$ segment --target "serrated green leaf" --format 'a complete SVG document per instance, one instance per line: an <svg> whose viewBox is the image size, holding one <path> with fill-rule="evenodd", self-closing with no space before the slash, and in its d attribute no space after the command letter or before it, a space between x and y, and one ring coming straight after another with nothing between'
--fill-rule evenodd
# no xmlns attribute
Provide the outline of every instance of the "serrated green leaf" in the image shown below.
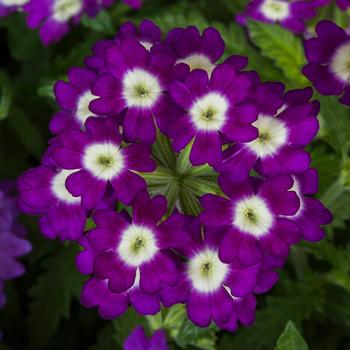
<svg viewBox="0 0 350 350"><path fill-rule="evenodd" d="M250 21L248 25L250 35L253 42L260 48L263 55L275 62L276 66L282 70L284 74L291 82L295 82L299 85L303 86L307 84L307 80L301 75L301 70L305 63L304 51L301 40L290 32L277 25L268 24L260 22L256 22Z"/></svg>
<svg viewBox="0 0 350 350"><path fill-rule="evenodd" d="M303 337L302 337L292 321L288 321L288 322L283 332L278 340L276 345L275 350L307 350L309 349Z"/></svg>
<svg viewBox="0 0 350 350"><path fill-rule="evenodd" d="M51 256L43 262L44 272L39 277L35 285L31 288L30 293L33 300L30 307L30 311L27 319L30 338L30 349L39 349L49 341L56 331L62 318L69 318L71 303L74 297L78 298L85 277L76 271L74 260L78 250L76 246L64 247L54 255Z"/></svg>

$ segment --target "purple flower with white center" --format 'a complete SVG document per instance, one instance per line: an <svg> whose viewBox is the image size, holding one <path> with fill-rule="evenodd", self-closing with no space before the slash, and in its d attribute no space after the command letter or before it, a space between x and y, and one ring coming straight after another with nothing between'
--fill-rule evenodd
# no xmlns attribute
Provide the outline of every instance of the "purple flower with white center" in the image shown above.
<svg viewBox="0 0 350 350"><path fill-rule="evenodd" d="M124 298L124 305L132 304L139 313L155 313L159 311L159 301L154 309L155 302L159 297L158 295L163 285L173 286L178 282L177 263L177 258L169 249L186 244L189 240L184 225L185 221L183 215L174 212L166 221L160 222L167 210L166 198L162 196L156 196L151 199L146 191L141 191L137 196L132 204L133 214L131 222L121 214L110 210L98 211L94 214L94 220L96 224L96 228L89 231L87 235L87 242L97 255L82 255L80 259L86 271L86 260L93 256L93 275L100 280L104 280L109 291ZM140 305L141 300L144 304Z"/></svg>
<svg viewBox="0 0 350 350"><path fill-rule="evenodd" d="M165 41L155 47L156 50L168 52L176 57L176 67L179 75L184 77L191 71L198 69L205 70L210 75L214 68L217 62L223 55L225 48L225 44L219 32L214 28L210 27L205 29L201 35L197 27L193 26L190 26L186 28L176 28L171 30L166 37Z"/></svg>
<svg viewBox="0 0 350 350"><path fill-rule="evenodd" d="M183 111L177 120L168 120L172 125L167 127L173 140L174 151L179 151L193 140L190 156L191 164L198 165L208 163L213 166L222 160L222 144L220 136L223 134L229 141L244 142L252 141L258 137L258 130L250 124L257 119L258 111L253 104L246 101L252 86L250 76L246 73L236 71L233 65L227 63L216 66L209 79L207 72L200 70L196 70L190 73L184 82L177 81L170 86L170 94Z"/></svg>
<svg viewBox="0 0 350 350"><path fill-rule="evenodd" d="M87 0L55 0L51 1L43 0L31 0L23 7L27 15L27 24L29 28L34 29L39 28L39 35L44 45L48 45L61 39L70 29L70 22L78 23L82 14L86 8L87 4Z"/></svg>
<svg viewBox="0 0 350 350"><path fill-rule="evenodd" d="M350 37L345 30L339 27L335 23L328 21L320 21L316 27L317 37L305 41L305 52L308 63L303 69L303 74L311 81L318 92L324 95L331 95L342 96L340 102L350 106Z"/></svg>
<svg viewBox="0 0 350 350"><path fill-rule="evenodd" d="M310 197L317 193L318 185L318 177L316 169L311 168L299 175L293 175L294 184L292 188L297 194L300 200L300 208L294 215L289 217L299 228L302 234L303 239L313 242L321 240L325 234L320 225L326 225L331 223L332 219L332 215L329 210L325 208L321 202L315 198Z"/></svg>
<svg viewBox="0 0 350 350"><path fill-rule="evenodd" d="M181 247L180 252L185 256L186 260L182 267L182 281L175 286L164 288L161 293L162 302L166 306L172 305L178 303L186 303L187 313L190 320L197 325L201 327L208 327L212 320L219 325L229 322L235 307L236 298L242 298L249 295L253 290L255 286L260 266L260 264L255 264L249 267L242 266L237 262L232 262L228 264L221 261L219 257L219 243L217 235L205 234L203 240L201 234L201 228L194 218L192 223L187 223L186 227L191 227L192 233L193 241L185 246Z"/></svg>
<svg viewBox="0 0 350 350"><path fill-rule="evenodd" d="M294 90L287 92L283 97L283 86L279 84L267 83L258 86L253 98L259 110L259 115L257 119L252 125L258 129L259 137L253 141L245 143L237 143L227 149L224 153L225 160L216 167L218 171L230 174L233 181L237 182L244 181L252 168L264 176L270 176L278 174L301 173L309 167L311 160L309 153L304 150L305 146L311 142L318 132L319 124L317 117L319 110L319 102L309 100L312 94L312 89Z"/></svg>
<svg viewBox="0 0 350 350"><path fill-rule="evenodd" d="M86 67L98 73L104 71L106 67L105 56L107 50L116 43L120 40L129 39L135 39L141 44L148 50L152 48L154 44L161 42L161 31L159 27L149 20L143 20L138 27L131 22L127 22L121 26L119 31L116 36L113 40L107 39L101 40L95 43L92 48L93 55L86 57L84 62L85 62Z"/></svg>
<svg viewBox="0 0 350 350"><path fill-rule="evenodd" d="M137 312L143 315L154 315L160 311L160 302L158 293L152 294L148 294L142 291L139 284L139 276L133 287L128 290L128 291L120 293L113 293L108 287L108 279L100 279L93 276L84 284L81 295L81 303L88 308L93 308L97 307L100 315L103 319L111 320L122 315L131 304ZM98 254L89 244L85 237L80 240L80 244L84 247L83 251L79 253L76 259L76 263L79 271L85 275L92 275L94 271L93 270L94 260ZM125 220L129 220L127 216Z"/></svg>
<svg viewBox="0 0 350 350"><path fill-rule="evenodd" d="M139 144L133 144L125 147L121 146L121 136L118 130L118 124L114 118L89 118L86 123L86 131L74 130L66 130L59 134L60 145L52 149L52 156L58 166L71 172L66 181L67 190L75 197L81 197L81 205L88 210L95 208L111 186L117 199L126 204L130 203L139 191L146 188L145 180L135 172L152 172L155 168L155 163L151 158L150 148Z"/></svg>
<svg viewBox="0 0 350 350"><path fill-rule="evenodd" d="M68 73L69 83L61 80L57 81L54 87L54 91L56 99L61 109L60 111L55 114L50 123L50 131L55 134L56 134L66 129L80 129L84 128L87 118L95 115L90 111L89 106L90 102L97 97L91 93L91 87L97 76L95 73L87 69L81 68L71 68Z"/></svg>
<svg viewBox="0 0 350 350"><path fill-rule="evenodd" d="M0 185L0 308L5 304L6 298L3 292L4 284L5 281L21 276L25 271L24 266L16 260L19 257L29 253L31 250L31 245L24 237L26 233L23 227L15 222L18 215L18 211L16 207L16 199L13 194L14 188L14 184L11 182L1 182Z"/></svg>
<svg viewBox="0 0 350 350"><path fill-rule="evenodd" d="M174 60L172 56L159 52L150 52L144 46L134 39L126 39L119 42L108 49L106 55L106 61L108 68L109 74L102 74L95 82L92 89L94 95L100 96L100 98L91 102L90 107L93 112L97 114L117 114L124 111L125 115L123 123L123 135L126 141L140 141L146 144L152 144L156 138L156 128L154 119L158 119L160 114L164 114L171 113L171 100L165 95L167 84L173 79L173 73L172 68L174 64Z"/></svg>
<svg viewBox="0 0 350 350"><path fill-rule="evenodd" d="M150 339L148 339L142 326L138 326L127 338L124 343L124 350L168 350L166 335L164 331L160 329L154 332Z"/></svg>
<svg viewBox="0 0 350 350"><path fill-rule="evenodd" d="M222 261L228 263L237 259L241 264L249 266L261 261L265 254L284 259L288 254L290 245L300 240L300 232L298 227L287 217L296 214L300 206L300 202L296 193L290 190L293 185L293 178L289 175L280 175L263 181L259 186L250 181L238 184L231 183L225 175L219 179L220 186L228 198L221 197L210 194L205 195L200 199L204 210L200 215L200 220L205 227L216 227L222 230L224 235L220 245L219 256Z"/></svg>
<svg viewBox="0 0 350 350"><path fill-rule="evenodd" d="M251 18L258 21L269 23L280 23L282 27L286 28L286 29L298 34L303 33L306 29L305 21L316 16L317 3L312 1L298 0L294 0L290 1L286 0L253 0L248 4L244 13L236 18L239 23L243 25L247 25L247 19Z"/></svg>
<svg viewBox="0 0 350 350"><path fill-rule="evenodd" d="M58 237L64 240L77 240L83 233L86 221L87 213L85 209L81 207L81 198L72 196L66 187L66 180L68 176L72 174L73 170L60 170L54 167L44 165L27 171L18 179L17 186L19 192L18 201L18 205L22 212L27 214L40 216L40 226L41 230L46 237L53 239Z"/></svg>

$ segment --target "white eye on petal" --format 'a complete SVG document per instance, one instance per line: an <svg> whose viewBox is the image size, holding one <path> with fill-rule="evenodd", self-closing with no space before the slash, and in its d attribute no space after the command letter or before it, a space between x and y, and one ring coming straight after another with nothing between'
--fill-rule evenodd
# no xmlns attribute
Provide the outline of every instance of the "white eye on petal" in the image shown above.
<svg viewBox="0 0 350 350"><path fill-rule="evenodd" d="M149 72L140 68L136 68L127 72L123 79L123 91L122 93L128 107L150 108L154 106L157 102L162 92L162 88L160 83L157 77Z"/></svg>
<svg viewBox="0 0 350 350"><path fill-rule="evenodd" d="M288 137L288 130L285 124L280 120L274 117L266 116L258 116L258 119L252 125L258 129L259 133L259 137L255 140L246 144L255 154L261 158L269 157L277 153L280 148L287 143Z"/></svg>
<svg viewBox="0 0 350 350"><path fill-rule="evenodd" d="M76 114L75 115L76 119L78 120L81 125L84 125L87 118L95 116L89 109L89 105L91 101L97 98L97 96L93 95L90 90L82 94L79 98L77 102Z"/></svg>
<svg viewBox="0 0 350 350"><path fill-rule="evenodd" d="M81 0L56 0L53 4L52 15L53 19L57 21L58 22L65 22L69 20L76 15L82 10L83 5Z"/></svg>
<svg viewBox="0 0 350 350"><path fill-rule="evenodd" d="M265 0L262 5L261 4L260 10L265 17L269 19L274 21L278 21L286 19L290 14L290 7L289 3L284 1L278 0Z"/></svg>
<svg viewBox="0 0 350 350"><path fill-rule="evenodd" d="M241 231L252 235L256 237L260 237L265 235L269 233L269 231L273 224L274 218L264 199L256 195L250 197L244 198L238 202L235 206L233 210L233 219L232 224L236 227Z"/></svg>
<svg viewBox="0 0 350 350"><path fill-rule="evenodd" d="M333 56L331 60L330 68L331 70L335 75L338 79L347 84L349 84L350 82L350 43L346 43L338 48Z"/></svg>
<svg viewBox="0 0 350 350"><path fill-rule="evenodd" d="M90 145L84 150L83 159L83 164L84 168L88 170L92 175L99 179L104 180L110 180L118 175L123 171L124 167L124 158L119 147L115 144L108 142L103 143L95 143Z"/></svg>
<svg viewBox="0 0 350 350"><path fill-rule="evenodd" d="M193 257L188 263L187 275L192 284L193 288L202 293L209 293L214 291L220 288L223 284L226 276L229 270L229 266L219 260L218 253L217 251L209 249L205 249Z"/></svg>
<svg viewBox="0 0 350 350"><path fill-rule="evenodd" d="M147 227L136 225L130 225L122 234L121 240L117 248L117 250L122 260L128 265L132 266L137 267L141 265L146 262L151 261L152 259L158 251L157 243L156 238L153 231Z"/></svg>
<svg viewBox="0 0 350 350"><path fill-rule="evenodd" d="M77 170L62 170L54 176L51 181L51 190L56 198L68 204L79 204L81 201L80 197L73 197L67 189L65 184L67 177L76 171Z"/></svg>
<svg viewBox="0 0 350 350"><path fill-rule="evenodd" d="M205 55L200 53L196 53L183 58L177 60L176 63L183 63L187 64L190 68L190 72L196 69L201 69L207 72L210 76L215 67L215 64L211 62L210 58Z"/></svg>
<svg viewBox="0 0 350 350"><path fill-rule="evenodd" d="M22 6L29 2L29 0L1 0L0 3L0 5L7 6Z"/></svg>
<svg viewBox="0 0 350 350"><path fill-rule="evenodd" d="M225 97L219 93L215 92L212 92L197 99L193 104L189 111L189 115L193 123L198 130L209 131L216 131L220 130L225 123L227 118L227 112L229 108L229 103Z"/></svg>

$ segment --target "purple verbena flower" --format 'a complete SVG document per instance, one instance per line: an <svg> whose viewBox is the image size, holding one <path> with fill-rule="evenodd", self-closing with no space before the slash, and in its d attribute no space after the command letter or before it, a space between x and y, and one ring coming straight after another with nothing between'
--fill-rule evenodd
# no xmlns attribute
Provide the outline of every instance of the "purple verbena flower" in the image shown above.
<svg viewBox="0 0 350 350"><path fill-rule="evenodd" d="M26 171L18 180L17 187L19 192L18 205L22 212L31 215L36 215L40 216L40 227L45 236L51 239L59 237L63 240L77 240L83 233L86 221L87 213L85 209L81 206L81 198L72 196L66 187L66 178L74 172L71 170L62 170L52 166L43 165Z"/></svg>
<svg viewBox="0 0 350 350"><path fill-rule="evenodd" d="M151 154L148 146L133 144L125 147L121 146L121 136L118 129L118 124L114 118L89 118L86 123L86 131L75 130L71 129L61 132L58 137L61 145L52 149L52 156L58 166L71 172L65 183L69 192L75 197L81 196L82 206L89 210L95 208L110 186L112 187L116 198L126 204L130 203L138 192L146 187L145 180L135 172L152 172L155 168L155 162L150 158Z"/></svg>
<svg viewBox="0 0 350 350"><path fill-rule="evenodd" d="M305 41L305 52L308 63L303 69L303 74L311 81L318 92L324 95L331 95L342 96L340 102L350 106L350 35L343 29L339 27L334 23L330 21L320 21L316 27L317 37Z"/></svg>
<svg viewBox="0 0 350 350"><path fill-rule="evenodd" d="M143 20L138 27L131 22L127 22L123 24L114 39L107 39L101 40L95 43L92 49L93 54L85 58L85 64L88 68L93 70L98 73L103 72L106 68L105 55L107 50L116 43L120 40L131 39L135 39L141 44L148 50L152 48L154 44L161 42L161 31L159 27L149 20Z"/></svg>
<svg viewBox="0 0 350 350"><path fill-rule="evenodd" d="M186 303L187 313L190 320L200 327L208 327L212 320L219 325L224 325L229 322L236 307L236 298L244 298L254 291L260 266L259 262L248 267L240 265L236 260L226 264L219 258L219 241L217 235L206 234L202 240L200 225L194 220L193 224L187 223L186 227L191 227L193 240L188 244L179 250L186 259L182 269L182 278L177 285L163 288L161 294L162 302L167 306L181 302Z"/></svg>
<svg viewBox="0 0 350 350"><path fill-rule="evenodd" d="M55 96L58 103L61 108L61 110L54 115L50 123L50 130L54 135L66 129L82 129L85 125L87 118L95 115L90 111L89 106L90 102L97 97L91 93L91 87L97 76L95 73L87 69L81 68L73 68L69 70L68 75L69 82L65 82L60 80L55 83L54 90Z"/></svg>
<svg viewBox="0 0 350 350"><path fill-rule="evenodd" d="M286 0L253 0L248 4L244 13L236 18L239 23L243 25L247 24L247 19L250 18L259 21L269 23L280 23L281 26L297 34L302 33L306 30L305 21L316 16L317 3L313 1L303 0L294 0L290 1Z"/></svg>
<svg viewBox="0 0 350 350"><path fill-rule="evenodd" d="M77 261L80 270L86 272L92 269L94 277L86 283L82 296L83 303L91 307L99 306L100 313L105 314L103 310L106 301L119 298L119 313L124 312L130 303L138 312L144 314L153 314L158 312L160 308L159 299L159 293L164 285L173 286L178 282L177 258L169 249L188 243L187 233L184 227L184 216L176 212L163 222L160 221L165 214L167 209L166 199L162 196L156 196L151 199L146 191L142 191L137 196L132 204L133 212L132 221L123 215L110 210L98 211L94 214L94 220L97 226L88 232L87 236L86 251L81 253ZM96 288L103 291L109 297L106 299L97 299Z"/></svg>
<svg viewBox="0 0 350 350"><path fill-rule="evenodd" d="M225 175L218 179L222 189L228 198L221 197L211 194L205 195L200 199L204 210L200 215L200 219L204 226L221 228L224 235L220 245L219 256L222 261L228 263L237 258L241 264L249 266L261 261L266 254L279 258L284 258L289 254L289 245L299 241L301 235L298 228L287 216L295 215L300 207L300 201L296 193L290 190L293 185L293 178L289 175L281 175L268 179L259 184L249 181L237 184L231 183Z"/></svg>
<svg viewBox="0 0 350 350"><path fill-rule="evenodd" d="M216 29L211 27L204 30L202 34L201 34L196 26L190 26L186 28L176 28L171 30L164 41L155 47L156 50L164 51L170 53L176 57L176 68L179 75L185 77L190 71L198 69L204 70L210 75L218 61L224 53L225 44L220 34Z"/></svg>
<svg viewBox="0 0 350 350"><path fill-rule="evenodd" d="M222 146L221 135L223 134L229 141L244 142L252 141L258 137L258 130L250 124L257 119L258 111L254 104L247 102L252 85L249 74L242 72L237 72L232 64L227 63L216 66L209 79L207 72L200 70L194 70L187 77L184 82L176 81L170 87L170 92L172 97L183 110L178 119L172 120L167 117L172 126L168 126L169 133L172 138L175 151L179 151L193 140L190 156L191 164L198 165L208 163L213 166L222 160Z"/></svg>
<svg viewBox="0 0 350 350"><path fill-rule="evenodd" d="M144 329L139 325L127 338L124 343L124 350L168 350L166 335L164 331L160 329L154 332L150 339L147 339Z"/></svg>
<svg viewBox="0 0 350 350"><path fill-rule="evenodd" d="M293 175L294 184L292 188L296 193L300 200L300 208L294 215L289 217L299 228L302 234L303 239L313 242L321 240L325 235L320 225L326 225L332 222L332 215L329 210L325 208L319 200L311 197L317 193L318 185L318 177L316 169L308 169L308 170L298 175Z"/></svg>
<svg viewBox="0 0 350 350"><path fill-rule="evenodd" d="M225 150L223 162L217 166L217 170L231 174L231 179L236 182L242 181L247 178L249 171L253 168L259 173L265 176L270 176L278 174L301 173L309 167L311 160L310 154L303 149L315 137L319 128L319 123L317 117L319 110L319 103L315 101L309 101L312 95L312 89L294 90L288 92L283 95L283 85L271 83L266 83L258 86L252 97L259 110L259 115L257 119L252 125L258 129L259 135L255 140L245 143L236 143Z"/></svg>
<svg viewBox="0 0 350 350"><path fill-rule="evenodd" d="M171 107L171 102L165 93L167 89L167 85L173 77L172 70L174 63L174 58L170 55L159 52L150 52L140 43L134 39L127 39L119 41L107 50L106 55L106 61L109 73L102 74L95 82L92 89L93 94L101 97L91 102L90 106L92 111L97 114L117 114L124 111L125 115L123 123L123 135L126 141L140 141L147 144L152 144L156 138L156 128L154 119L158 119L160 114L167 114Z"/></svg>

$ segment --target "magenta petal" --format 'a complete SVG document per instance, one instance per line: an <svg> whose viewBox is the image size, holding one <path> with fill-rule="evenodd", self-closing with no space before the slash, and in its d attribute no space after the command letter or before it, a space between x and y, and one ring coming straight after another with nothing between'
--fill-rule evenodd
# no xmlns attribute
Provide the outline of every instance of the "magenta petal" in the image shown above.
<svg viewBox="0 0 350 350"><path fill-rule="evenodd" d="M117 259L109 276L108 287L113 293L121 293L126 291L131 288L134 284L136 275L136 268L127 266Z"/></svg>
<svg viewBox="0 0 350 350"><path fill-rule="evenodd" d="M219 163L222 158L221 144L219 136L217 132L207 132L205 133L199 133L195 138L192 147L190 155L190 160L193 165L202 165L206 163L213 165Z"/></svg>
<svg viewBox="0 0 350 350"><path fill-rule="evenodd" d="M209 295L203 294L198 293L194 291L192 291L189 297L186 305L187 309L188 316L191 321L200 327L208 327L211 321L211 309L207 306L211 304L211 299Z"/></svg>
<svg viewBox="0 0 350 350"><path fill-rule="evenodd" d="M140 288L133 288L130 292L130 299L132 304L137 312L144 315L153 315L159 312L160 311L160 307L159 298L158 294L153 295L149 295L141 291Z"/></svg>
<svg viewBox="0 0 350 350"><path fill-rule="evenodd" d="M159 272L158 274L158 269L155 262L144 263L140 268L140 289L144 292L148 294L154 294L159 291L161 286Z"/></svg>
<svg viewBox="0 0 350 350"><path fill-rule="evenodd" d="M212 317L215 322L219 324L223 323L228 321L232 312L233 307L233 303L232 298L227 291L227 290L222 287L220 287L216 292L211 295L210 301L211 301L210 305Z"/></svg>

